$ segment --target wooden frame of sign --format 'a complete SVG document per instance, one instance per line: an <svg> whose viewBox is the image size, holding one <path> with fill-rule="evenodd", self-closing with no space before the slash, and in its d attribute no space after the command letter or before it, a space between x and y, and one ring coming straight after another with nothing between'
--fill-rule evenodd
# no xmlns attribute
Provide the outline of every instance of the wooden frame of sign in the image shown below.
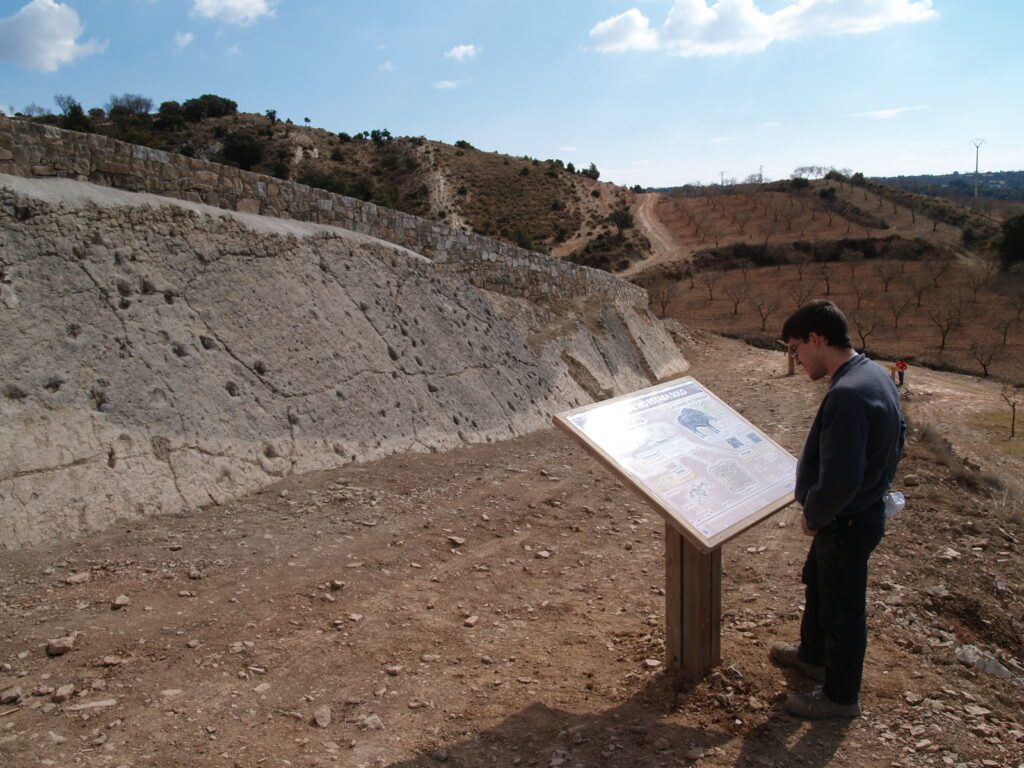
<svg viewBox="0 0 1024 768"><path fill-rule="evenodd" d="M556 415L554 424L569 434L665 518L666 613L666 665L678 687L700 680L720 663L721 611L721 545L791 503L796 459L693 378L685 377Z"/></svg>

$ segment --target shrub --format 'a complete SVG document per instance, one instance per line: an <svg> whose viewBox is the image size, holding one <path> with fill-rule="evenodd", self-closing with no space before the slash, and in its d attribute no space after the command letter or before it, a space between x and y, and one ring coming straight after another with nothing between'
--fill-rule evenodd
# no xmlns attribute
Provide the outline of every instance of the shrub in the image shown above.
<svg viewBox="0 0 1024 768"><path fill-rule="evenodd" d="M392 141L392 136L389 130L385 129L373 129L368 135L375 146L381 146Z"/></svg>
<svg viewBox="0 0 1024 768"><path fill-rule="evenodd" d="M331 160L340 162L344 160L344 153L339 145L332 148L330 156Z"/></svg>
<svg viewBox="0 0 1024 768"><path fill-rule="evenodd" d="M338 132L338 138L341 143L350 143L354 138L345 132Z"/></svg>
<svg viewBox="0 0 1024 768"><path fill-rule="evenodd" d="M185 123L185 114L180 103L176 101L166 101L161 103L158 111L158 115L155 127L160 130L172 131L181 129Z"/></svg>
<svg viewBox="0 0 1024 768"><path fill-rule="evenodd" d="M466 149L471 150L476 148L472 144L465 140L461 139L455 142L454 146L461 149Z"/></svg>
<svg viewBox="0 0 1024 768"><path fill-rule="evenodd" d="M106 108L111 118L132 116L147 115L151 112L153 103L150 98L137 94L124 93L124 94L111 96Z"/></svg>
<svg viewBox="0 0 1024 768"><path fill-rule="evenodd" d="M600 173L595 164L591 163L587 169L580 170L580 174L596 181L600 178Z"/></svg>
<svg viewBox="0 0 1024 768"><path fill-rule="evenodd" d="M530 172L528 167L524 166L519 172L520 177L521 176L525 176L529 175Z"/></svg>
<svg viewBox="0 0 1024 768"><path fill-rule="evenodd" d="M237 103L229 99L211 94L205 94L197 98L186 100L182 105L186 121L197 122L208 117L218 117L237 114Z"/></svg>
<svg viewBox="0 0 1024 768"><path fill-rule="evenodd" d="M1024 214L1020 214L1005 221L1002 226L1002 240L1000 246L1000 253L1002 257L1002 265L1003 269L1010 269L1014 264L1024 263Z"/></svg>
<svg viewBox="0 0 1024 768"><path fill-rule="evenodd" d="M595 189L591 191L591 196L594 198L600 198L600 191L597 189Z"/></svg>
<svg viewBox="0 0 1024 768"><path fill-rule="evenodd" d="M790 180L790 187L795 190L805 189L810 186L810 182L808 179L801 177L797 177Z"/></svg>
<svg viewBox="0 0 1024 768"><path fill-rule="evenodd" d="M249 133L243 132L229 134L225 137L223 147L220 154L224 164L234 165L244 170L250 170L252 166L260 162L262 158L264 149L263 145L258 138Z"/></svg>

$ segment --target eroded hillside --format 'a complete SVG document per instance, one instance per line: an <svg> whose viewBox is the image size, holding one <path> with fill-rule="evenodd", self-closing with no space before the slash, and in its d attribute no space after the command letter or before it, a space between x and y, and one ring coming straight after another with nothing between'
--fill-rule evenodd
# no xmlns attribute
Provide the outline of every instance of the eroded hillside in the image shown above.
<svg viewBox="0 0 1024 768"><path fill-rule="evenodd" d="M289 475L403 451L427 451L521 435L549 423L551 413L607 393L626 391L678 371L686 364L646 309L614 302L536 303L479 290L449 270L405 248L337 228L235 213L163 198L111 190L68 180L0 177L0 256L3 280L0 330L3 439L0 460L0 541L10 547L103 526L118 517L165 512L221 501Z"/></svg>

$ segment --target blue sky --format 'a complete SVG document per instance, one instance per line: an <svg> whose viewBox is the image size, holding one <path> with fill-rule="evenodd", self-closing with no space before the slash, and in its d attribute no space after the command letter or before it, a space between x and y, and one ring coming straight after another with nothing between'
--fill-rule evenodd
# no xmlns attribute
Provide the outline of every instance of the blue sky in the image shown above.
<svg viewBox="0 0 1024 768"><path fill-rule="evenodd" d="M832 165L879 175L973 170L972 138L982 137L981 170L1024 169L1024 45L1024 0L475 0L342 1L296 0L0 0L0 107L20 109L32 102L54 109L54 94L72 94L87 107L105 105L111 94L140 93L158 102L213 93L235 99L243 111L277 110L279 115L338 132L379 128L451 142L463 138L482 149L598 165L603 178L625 184L669 185L755 174L762 165L767 178L787 177L797 165Z"/></svg>

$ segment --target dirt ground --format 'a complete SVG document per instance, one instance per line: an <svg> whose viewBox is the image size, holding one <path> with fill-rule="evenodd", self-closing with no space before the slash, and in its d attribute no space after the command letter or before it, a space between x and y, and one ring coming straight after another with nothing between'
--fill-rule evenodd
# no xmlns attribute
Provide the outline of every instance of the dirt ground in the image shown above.
<svg viewBox="0 0 1024 768"><path fill-rule="evenodd" d="M663 671L663 522L569 439L553 429L508 442L469 447L444 454L408 455L289 480L258 495L183 515L127 523L76 541L2 555L0 570L0 764L7 766L568 766L1018 766L1024 764L1024 645L1024 520L1018 495L986 491L984 473L1016 473L1015 467L976 457L982 474L967 468L924 424L948 435L988 407L996 385L932 371L909 383L908 415L916 427L898 479L909 501L872 560L870 635L861 720L808 725L783 713L786 688L806 689L810 684L769 664L765 651L773 640L795 638L803 600L799 572L808 544L791 507L724 547L722 666L695 688L674 695ZM694 375L792 451L798 451L824 386L781 374L782 357L711 335L678 330ZM991 655L988 672L956 659L965 643ZM49 657L48 640L76 633L72 651Z"/></svg>

